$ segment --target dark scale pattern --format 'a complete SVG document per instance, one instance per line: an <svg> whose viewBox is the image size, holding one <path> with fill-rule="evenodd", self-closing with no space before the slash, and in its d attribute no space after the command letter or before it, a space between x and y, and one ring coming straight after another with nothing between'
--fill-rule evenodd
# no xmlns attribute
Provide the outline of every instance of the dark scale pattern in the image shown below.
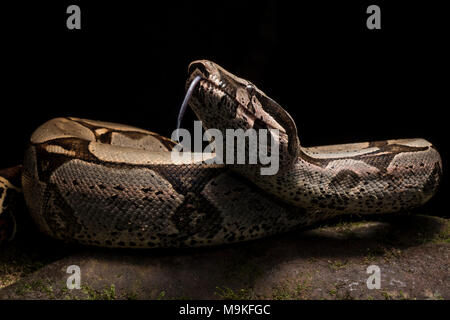
<svg viewBox="0 0 450 320"><path fill-rule="evenodd" d="M188 192L185 197L183 204L178 207L171 218L171 220L175 225L179 232L178 239L185 240L193 236L203 239L210 239L214 237L222 227L223 218L218 210L213 206L202 195L192 192Z"/></svg>
<svg viewBox="0 0 450 320"><path fill-rule="evenodd" d="M88 241L98 241L101 245L112 246L141 247L146 245L149 236L156 235L160 244L178 232L169 221L171 215L176 208L176 204L182 201L179 195L170 191L170 184L166 183L152 171L144 168L116 169L94 164L78 161L68 162L68 163L55 172L54 181L59 187L59 191L64 198L66 203L75 210L75 214L85 227L81 236Z"/></svg>
<svg viewBox="0 0 450 320"><path fill-rule="evenodd" d="M68 205L60 194L57 187L53 184L50 183L44 192L42 205L43 205L41 212L48 226L52 233L51 236L64 240L69 241L76 239L79 233L84 229L76 217L73 209Z"/></svg>
<svg viewBox="0 0 450 320"><path fill-rule="evenodd" d="M425 195L429 196L435 193L438 185L439 185L440 179L442 175L442 171L441 167L439 163L435 163L434 166L433 170L424 185L422 190L425 194Z"/></svg>
<svg viewBox="0 0 450 320"><path fill-rule="evenodd" d="M211 179L228 170L224 168L214 167L207 165L201 164L199 165L156 165L151 168L162 176L167 179L176 191L181 194L185 194L188 192L198 193L202 191L205 186Z"/></svg>
<svg viewBox="0 0 450 320"><path fill-rule="evenodd" d="M343 170L339 172L330 180L329 187L333 189L338 190L345 188L351 189L358 185L361 180L361 179L358 174L353 171L349 170Z"/></svg>
<svg viewBox="0 0 450 320"><path fill-rule="evenodd" d="M67 150L75 150L78 159L82 159L88 161L98 161L88 150L89 141L75 138L63 138L44 143L36 146L36 154L37 174L40 181L47 183L50 177L55 170L62 165L73 158L67 155L49 153L45 148L46 146L51 145L59 146Z"/></svg>
<svg viewBox="0 0 450 320"><path fill-rule="evenodd" d="M194 235L200 238L210 239L217 233L221 226L222 218L219 211L204 198L201 193L207 183L212 179L227 169L212 168L205 165L192 166L190 165L183 165L179 166L173 165L158 165L152 169L168 180L177 193L185 195L184 201L176 210L171 218L171 220L178 230L179 234L177 238L181 240L185 240Z"/></svg>

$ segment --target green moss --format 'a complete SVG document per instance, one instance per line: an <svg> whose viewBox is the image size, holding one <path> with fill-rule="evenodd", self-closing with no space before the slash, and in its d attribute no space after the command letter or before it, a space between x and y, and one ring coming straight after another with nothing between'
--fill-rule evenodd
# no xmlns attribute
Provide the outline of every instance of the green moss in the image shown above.
<svg viewBox="0 0 450 320"><path fill-rule="evenodd" d="M24 294L29 292L32 291L32 288L30 284L26 283L24 283L15 290L15 293L20 296L23 296Z"/></svg>
<svg viewBox="0 0 450 320"><path fill-rule="evenodd" d="M333 261L328 260L329 265L332 269L336 271L345 268L347 265L348 261L343 261L343 262L339 260Z"/></svg>
<svg viewBox="0 0 450 320"><path fill-rule="evenodd" d="M295 281L290 282L288 281L283 282L276 286L272 290L272 299L277 300L293 300L308 299L312 287L311 282L312 278L309 274L305 276L302 274L300 274Z"/></svg>
<svg viewBox="0 0 450 320"><path fill-rule="evenodd" d="M401 258L402 254L403 254L402 250L397 248L392 247L390 248L384 248L384 252L383 256L386 261L391 261L392 259L396 259Z"/></svg>
<svg viewBox="0 0 450 320"><path fill-rule="evenodd" d="M40 261L35 262L31 262L25 259L26 260L17 259L19 260L13 260L2 263L0 261L0 289L4 287L8 286L16 282L25 276L41 268L46 264Z"/></svg>
<svg viewBox="0 0 450 320"><path fill-rule="evenodd" d="M116 293L115 286L113 283L111 286L102 290L98 290L90 287L86 285L81 285L82 292L86 294L87 296L86 298L90 300L115 300L116 298Z"/></svg>
<svg viewBox="0 0 450 320"><path fill-rule="evenodd" d="M383 296L385 300L393 300L394 298L394 296L390 293L386 291L382 291L380 292L382 296Z"/></svg>
<svg viewBox="0 0 450 320"><path fill-rule="evenodd" d="M113 283L109 288L105 289L104 288L104 293L106 300L115 300L116 298L116 291L115 286Z"/></svg>
<svg viewBox="0 0 450 320"><path fill-rule="evenodd" d="M297 284L294 290L294 291L296 298L300 298L304 299L304 298L308 297L311 289L311 284L310 279L306 279L308 280L300 280Z"/></svg>
<svg viewBox="0 0 450 320"><path fill-rule="evenodd" d="M50 285L50 281L49 279L43 280L38 279L40 280L35 280L29 283L25 283L23 284L15 290L15 292L18 296L22 296L26 294L26 293L35 292L40 293L44 295L49 299L55 299L55 297L54 290L52 285Z"/></svg>
<svg viewBox="0 0 450 320"><path fill-rule="evenodd" d="M437 300L444 300L444 299L441 294L436 292L435 294L434 292L434 298Z"/></svg>
<svg viewBox="0 0 450 320"><path fill-rule="evenodd" d="M55 299L55 297L53 287L52 285L48 285L41 283L38 290L45 294L49 299Z"/></svg>
<svg viewBox="0 0 450 320"><path fill-rule="evenodd" d="M134 292L129 292L128 294L127 292L126 299L129 300L135 300L139 299L139 297L138 293Z"/></svg>
<svg viewBox="0 0 450 320"><path fill-rule="evenodd" d="M358 221L348 221L342 220L331 226L329 227L335 230L335 231L340 233L347 238L351 238L355 237L355 229L357 229L361 227L366 225L368 222L364 220Z"/></svg>
<svg viewBox="0 0 450 320"><path fill-rule="evenodd" d="M272 298L275 300L290 300L294 299L293 295L292 295L291 291L286 283L283 283L273 288L272 294Z"/></svg>
<svg viewBox="0 0 450 320"><path fill-rule="evenodd" d="M165 291L161 291L158 295L156 299L157 300L163 300L166 294L166 293Z"/></svg>
<svg viewBox="0 0 450 320"><path fill-rule="evenodd" d="M98 295L96 290L86 285L82 285L81 288L82 292L84 292L87 296L88 299L93 300L99 300Z"/></svg>
<svg viewBox="0 0 450 320"><path fill-rule="evenodd" d="M450 220L446 220L445 223L444 227L443 227L441 232L436 235L433 240L434 243L450 243Z"/></svg>
<svg viewBox="0 0 450 320"><path fill-rule="evenodd" d="M398 295L400 300L410 300L409 296L406 292L405 294L402 290L400 290Z"/></svg>
<svg viewBox="0 0 450 320"><path fill-rule="evenodd" d="M346 287L346 283L342 281L338 282L333 283L333 287L327 293L335 299L342 300L352 300L355 299L351 296L349 291L347 290L343 291L343 287L344 289Z"/></svg>

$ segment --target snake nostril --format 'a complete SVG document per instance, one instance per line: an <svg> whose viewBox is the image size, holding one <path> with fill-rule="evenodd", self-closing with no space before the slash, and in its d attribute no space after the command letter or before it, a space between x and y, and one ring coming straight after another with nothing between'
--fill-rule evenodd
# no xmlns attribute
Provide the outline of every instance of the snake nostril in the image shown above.
<svg viewBox="0 0 450 320"><path fill-rule="evenodd" d="M206 68L204 64L200 62L194 62L189 65L188 72L189 75L193 74L196 70L200 71L204 78L208 78L209 77L209 73Z"/></svg>

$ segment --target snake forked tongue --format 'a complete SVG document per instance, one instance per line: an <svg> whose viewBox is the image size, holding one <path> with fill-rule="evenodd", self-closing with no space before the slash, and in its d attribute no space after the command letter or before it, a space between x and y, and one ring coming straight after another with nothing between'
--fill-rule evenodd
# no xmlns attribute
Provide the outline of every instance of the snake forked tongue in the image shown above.
<svg viewBox="0 0 450 320"><path fill-rule="evenodd" d="M202 78L200 76L196 76L192 81L187 91L181 106L177 120L177 140L179 140L178 135L178 129L180 129L181 122L183 118L188 105L188 103L196 86Z"/></svg>

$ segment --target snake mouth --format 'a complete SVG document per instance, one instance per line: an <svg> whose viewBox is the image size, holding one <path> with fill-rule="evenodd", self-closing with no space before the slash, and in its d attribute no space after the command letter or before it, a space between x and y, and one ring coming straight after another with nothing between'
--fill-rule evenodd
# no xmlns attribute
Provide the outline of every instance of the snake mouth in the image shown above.
<svg viewBox="0 0 450 320"><path fill-rule="evenodd" d="M206 94L220 96L226 95L228 99L243 108L246 108L236 98L236 88L231 89L232 85L221 79L214 73L208 71L203 63L197 63L193 62L189 67L189 77L186 83L186 89L188 89L198 76L200 78L199 83L194 91L196 94L196 98L200 101L198 94L203 88L205 95L204 99L207 98Z"/></svg>
<svg viewBox="0 0 450 320"><path fill-rule="evenodd" d="M188 105L188 103L201 121L202 119L201 115L208 114L199 106L205 105L211 107L215 106L220 107L220 104L224 102L223 98L226 98L227 102L225 105L232 106L236 110L244 107L227 92L213 81L204 77L204 76L197 73L192 73L186 84L187 88L186 94L180 109L177 121L177 130L179 129L186 110ZM230 110L232 116L228 118L233 120L236 116L236 111ZM192 104L192 96L194 100ZM225 108L221 108L222 111ZM198 104L198 107L195 105Z"/></svg>
<svg viewBox="0 0 450 320"><path fill-rule="evenodd" d="M197 89L199 91L203 90L204 94L216 95L216 99L219 100L223 97L227 97L227 99L238 107L245 109L246 109L244 105L239 102L235 97L235 96L231 94L225 89L227 85L223 84L219 84L215 81L208 78L201 78L200 81L199 85Z"/></svg>

